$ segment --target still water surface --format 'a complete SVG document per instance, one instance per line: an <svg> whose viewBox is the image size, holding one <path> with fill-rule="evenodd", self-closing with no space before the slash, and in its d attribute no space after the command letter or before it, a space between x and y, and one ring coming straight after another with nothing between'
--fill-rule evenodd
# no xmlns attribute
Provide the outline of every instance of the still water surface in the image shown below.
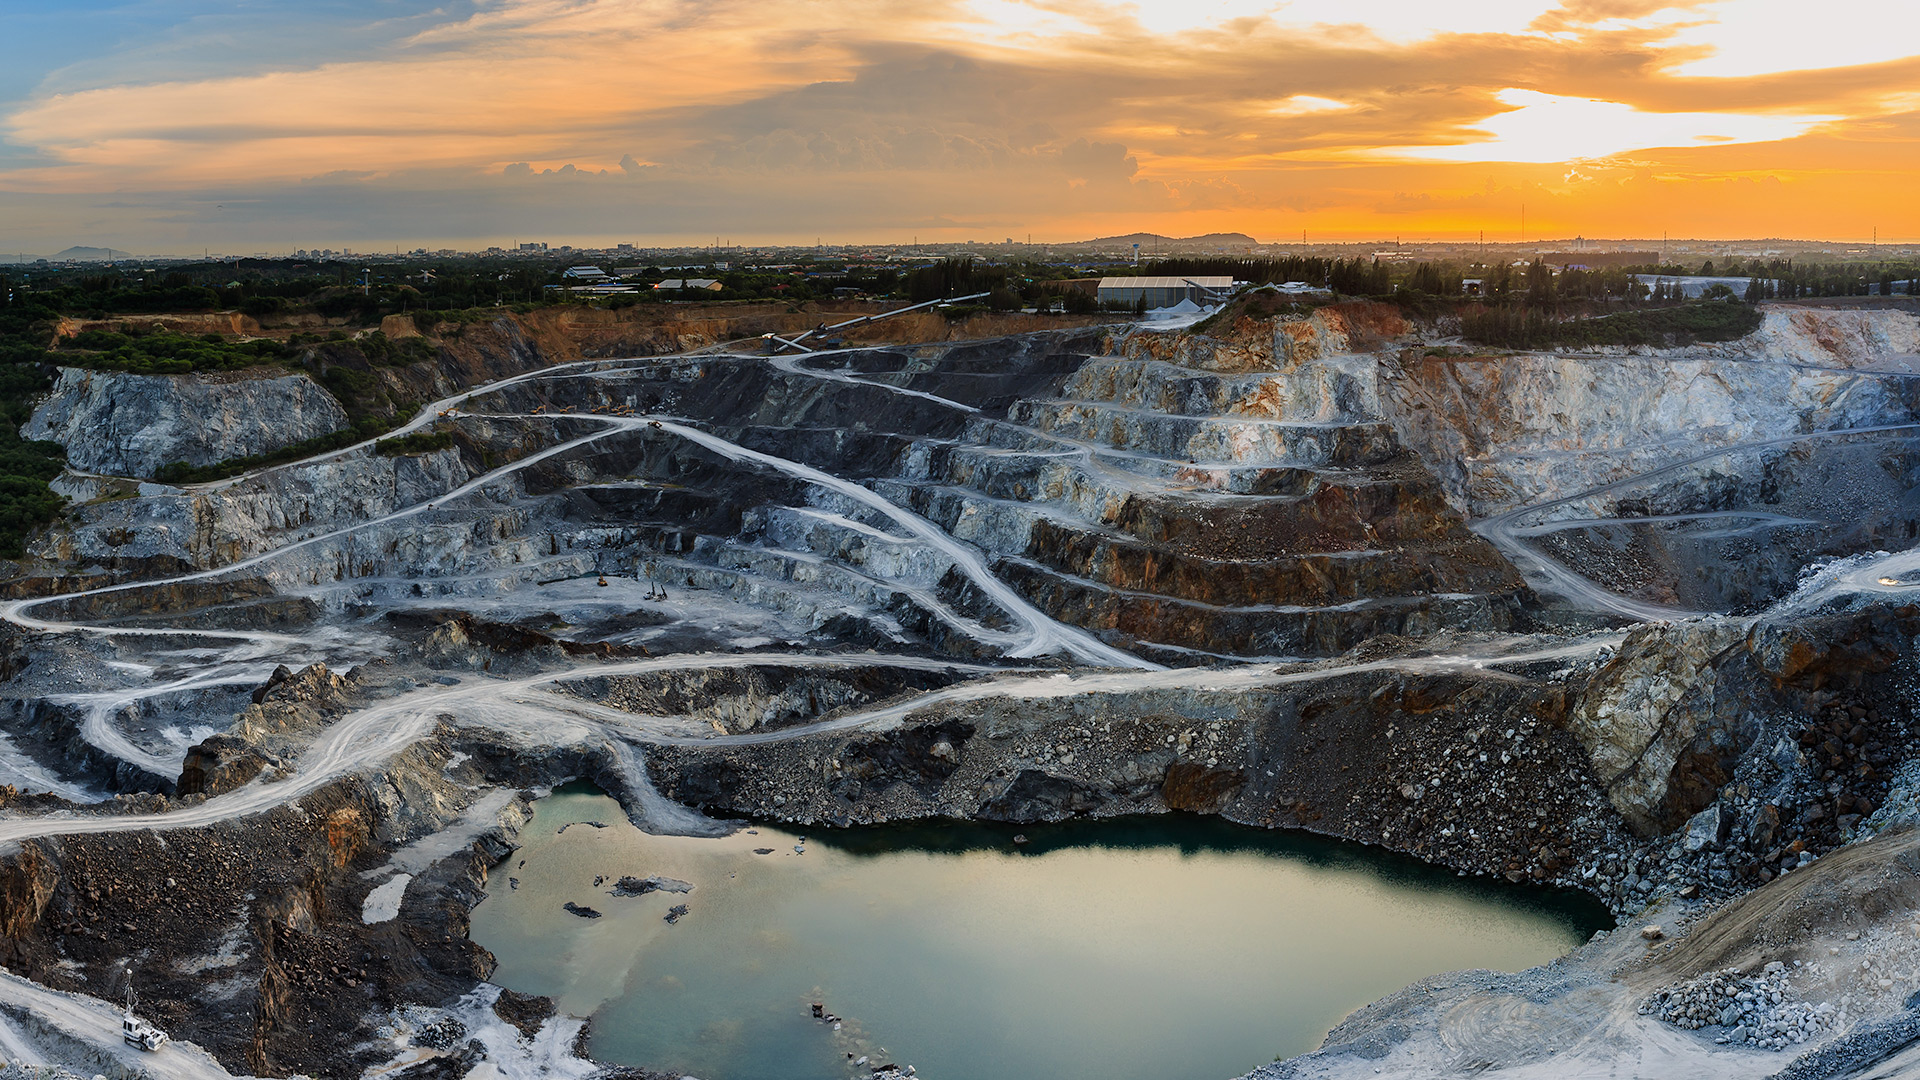
<svg viewBox="0 0 1920 1080"><path fill-rule="evenodd" d="M676 1070L708 1080L847 1080L850 1053L915 1066L926 1080L1168 1080L1219 1080L1312 1048L1348 1011L1428 974L1471 967L1518 970L1559 956L1608 923L1599 905L1531 890L1495 889L1357 847L1182 815L1024 828L1031 842L1016 849L1012 830L968 825L878 827L805 834L762 826L720 840L649 836L632 827L611 798L576 786L542 801L518 851L493 872L490 895L473 913L472 936L499 957L497 983L557 998L563 1011L594 1018L591 1052L599 1059ZM661 875L694 883L691 894L609 895L621 875ZM838 1033L808 1016L815 999L846 1020ZM562 910L568 900L604 914L588 920ZM682 902L690 912L671 926L662 916Z"/></svg>

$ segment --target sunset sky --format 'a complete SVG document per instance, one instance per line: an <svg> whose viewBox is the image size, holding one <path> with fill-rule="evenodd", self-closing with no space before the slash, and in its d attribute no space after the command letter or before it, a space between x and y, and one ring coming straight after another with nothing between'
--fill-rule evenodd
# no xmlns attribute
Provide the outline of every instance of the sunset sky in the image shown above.
<svg viewBox="0 0 1920 1080"><path fill-rule="evenodd" d="M1528 237L1779 237L1920 241L1920 2L1771 0L1142 0L755 0L0 0L0 254L96 244L151 254L511 243L911 241L972 239L1062 241L1142 229L1176 235L1235 229L1268 240L1519 238L1523 203Z"/></svg>

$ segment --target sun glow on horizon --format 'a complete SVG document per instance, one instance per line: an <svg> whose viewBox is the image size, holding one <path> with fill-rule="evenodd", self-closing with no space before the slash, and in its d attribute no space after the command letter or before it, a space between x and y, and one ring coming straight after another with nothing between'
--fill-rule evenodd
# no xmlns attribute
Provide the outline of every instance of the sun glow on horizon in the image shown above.
<svg viewBox="0 0 1920 1080"><path fill-rule="evenodd" d="M1844 119L1838 115L1788 116L1700 112L1647 112L1619 102L1558 96L1510 87L1497 93L1498 100L1513 107L1475 124L1488 138L1448 145L1402 147L1392 152L1412 158L1461 162L1569 163L1614 157L1627 152L1657 148L1768 142L1799 137L1818 125Z"/></svg>
<svg viewBox="0 0 1920 1080"><path fill-rule="evenodd" d="M1495 0L1469 5L1347 0L844 0L782 9L742 0L494 0L467 10L413 10L389 37L367 37L393 15L383 0L342 0L370 20L362 27L338 11L235 14L210 0L180 0L187 12L172 29L41 73L43 91L0 102L0 249L38 247L35 236L132 224L162 238L219 229L250 236L347 223L377 231L401 221L432 235L506 219L512 232L605 227L642 236L759 230L1044 233L1130 223L1117 231L1459 231L1523 201L1590 234L1647 235L1672 227L1725 235L1920 234L1920 211L1895 198L1920 160L1920 7L1909 0L1859 0L1815 20L1794 0ZM246 34L274 33L272 49L244 50Z"/></svg>

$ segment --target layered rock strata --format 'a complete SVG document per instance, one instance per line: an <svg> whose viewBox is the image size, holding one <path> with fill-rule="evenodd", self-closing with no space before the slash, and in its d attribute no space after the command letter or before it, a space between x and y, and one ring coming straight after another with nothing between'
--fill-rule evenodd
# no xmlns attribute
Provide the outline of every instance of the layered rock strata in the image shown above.
<svg viewBox="0 0 1920 1080"><path fill-rule="evenodd" d="M61 368L50 393L36 408L21 432L25 438L57 441L66 448L69 467L85 472L145 478L167 463L182 462L195 466L267 453L347 427L347 415L336 399L304 373L288 374L265 370L207 375L143 375Z"/></svg>

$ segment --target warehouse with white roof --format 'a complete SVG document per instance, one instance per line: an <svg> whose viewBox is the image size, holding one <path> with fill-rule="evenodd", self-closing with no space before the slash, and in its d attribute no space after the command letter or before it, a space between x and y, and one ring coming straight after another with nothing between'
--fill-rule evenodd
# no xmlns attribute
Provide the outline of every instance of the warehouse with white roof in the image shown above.
<svg viewBox="0 0 1920 1080"><path fill-rule="evenodd" d="M1107 277L1100 280L1097 289L1097 298L1103 305L1115 301L1128 307L1139 307L1143 299L1145 309L1150 311L1175 307L1183 301L1188 301L1199 308L1225 302L1235 284L1230 276L1198 276L1193 277Z"/></svg>

